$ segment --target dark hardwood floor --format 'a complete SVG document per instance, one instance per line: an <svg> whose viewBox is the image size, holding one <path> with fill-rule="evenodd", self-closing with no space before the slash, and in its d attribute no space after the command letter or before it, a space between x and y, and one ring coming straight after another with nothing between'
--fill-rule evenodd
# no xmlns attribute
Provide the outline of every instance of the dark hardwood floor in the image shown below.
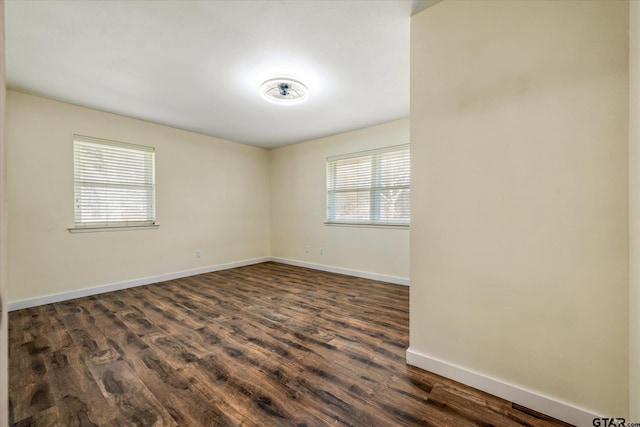
<svg viewBox="0 0 640 427"><path fill-rule="evenodd" d="M548 426L564 424L526 410L511 403L405 364L405 351L408 346L408 287L272 263L265 263L10 312L10 388L11 424L17 426L342 426Z"/></svg>

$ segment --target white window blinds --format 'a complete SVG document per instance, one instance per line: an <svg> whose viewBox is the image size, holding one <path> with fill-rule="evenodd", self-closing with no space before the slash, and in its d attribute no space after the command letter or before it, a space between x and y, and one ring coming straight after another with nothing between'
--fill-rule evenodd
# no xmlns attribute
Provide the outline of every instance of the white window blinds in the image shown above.
<svg viewBox="0 0 640 427"><path fill-rule="evenodd" d="M75 223L76 228L102 228L152 225L155 221L155 193L154 148L74 135Z"/></svg>
<svg viewBox="0 0 640 427"><path fill-rule="evenodd" d="M327 158L327 223L336 223L372 225L410 225L410 153L408 144L383 149Z"/></svg>

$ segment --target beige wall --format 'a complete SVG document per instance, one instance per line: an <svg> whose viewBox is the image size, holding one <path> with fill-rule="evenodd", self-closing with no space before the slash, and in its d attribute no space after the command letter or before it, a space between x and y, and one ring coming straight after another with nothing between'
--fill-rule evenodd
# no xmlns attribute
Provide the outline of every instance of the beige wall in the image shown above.
<svg viewBox="0 0 640 427"><path fill-rule="evenodd" d="M629 413L630 422L640 420L640 3L634 0L630 5L630 22L629 37L630 41L629 70L630 116L629 129L629 258L630 275L629 308Z"/></svg>
<svg viewBox="0 0 640 427"><path fill-rule="evenodd" d="M627 416L628 334L627 184L628 180L628 2L608 1L557 2L443 1L413 17L411 40L411 102L412 188L410 346L415 352L602 415Z"/></svg>
<svg viewBox="0 0 640 427"><path fill-rule="evenodd" d="M7 122L8 192L10 209L9 230L9 300L14 301L153 276L201 268L269 255L269 153L265 150L16 92L8 91ZM157 222L161 225L157 230L122 231L70 234L67 228L73 225L73 152L72 137L74 133L156 147ZM195 258L195 250L201 250L201 258Z"/></svg>
<svg viewBox="0 0 640 427"><path fill-rule="evenodd" d="M385 228L326 226L326 157L331 156L402 144L409 142L409 119L403 119L363 129L271 150L271 256L310 263L361 271L399 278L409 278L409 231ZM310 245L310 253L305 253L305 245ZM325 255L320 255L319 248L324 247Z"/></svg>
<svg viewBox="0 0 640 427"><path fill-rule="evenodd" d="M7 303L8 299L7 290L7 222L5 166L5 101L6 97L5 84L5 52L4 29L4 1L0 0L0 296L1 302L0 325L0 427L8 426L8 334Z"/></svg>

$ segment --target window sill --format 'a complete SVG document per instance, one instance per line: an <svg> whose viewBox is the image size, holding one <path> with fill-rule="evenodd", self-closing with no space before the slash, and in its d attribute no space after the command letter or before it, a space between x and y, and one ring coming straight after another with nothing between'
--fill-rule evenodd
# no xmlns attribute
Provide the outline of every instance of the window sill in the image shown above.
<svg viewBox="0 0 640 427"><path fill-rule="evenodd" d="M386 224L364 223L356 223L334 222L330 222L328 221L323 223L328 226L349 227L374 228L382 228L395 229L408 230L411 226L407 224Z"/></svg>
<svg viewBox="0 0 640 427"><path fill-rule="evenodd" d="M130 231L152 229L156 229L160 227L157 223L152 225L128 226L100 227L78 227L68 228L69 233L83 233L98 232L121 231Z"/></svg>

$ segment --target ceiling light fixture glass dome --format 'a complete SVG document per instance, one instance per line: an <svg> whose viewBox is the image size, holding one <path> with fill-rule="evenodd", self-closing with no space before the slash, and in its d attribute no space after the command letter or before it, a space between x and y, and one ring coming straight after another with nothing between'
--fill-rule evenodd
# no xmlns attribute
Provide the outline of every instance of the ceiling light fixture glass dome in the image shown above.
<svg viewBox="0 0 640 427"><path fill-rule="evenodd" d="M308 89L302 82L288 78L273 78L263 82L260 88L260 92L263 98L270 102L282 105L294 105L302 103L308 99Z"/></svg>

